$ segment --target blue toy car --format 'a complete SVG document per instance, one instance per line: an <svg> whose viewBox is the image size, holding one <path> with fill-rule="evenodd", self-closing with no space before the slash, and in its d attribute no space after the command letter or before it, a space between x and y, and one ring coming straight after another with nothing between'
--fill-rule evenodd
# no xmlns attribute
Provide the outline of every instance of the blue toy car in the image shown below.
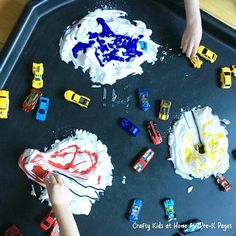
<svg viewBox="0 0 236 236"><path fill-rule="evenodd" d="M134 223L138 221L138 217L142 206L142 200L136 199L133 202L133 203L129 211L129 213L128 218L131 223Z"/></svg>
<svg viewBox="0 0 236 236"><path fill-rule="evenodd" d="M145 88L139 88L138 91L139 100L140 108L144 111L146 111L150 109L149 96L148 90Z"/></svg>
<svg viewBox="0 0 236 236"><path fill-rule="evenodd" d="M48 98L41 96L39 99L39 103L36 115L36 119L40 121L45 121L47 116L49 104L49 98Z"/></svg>
<svg viewBox="0 0 236 236"><path fill-rule="evenodd" d="M129 120L126 118L121 118L120 121L120 123L119 123L121 127L131 135L135 137L140 133L140 129Z"/></svg>
<svg viewBox="0 0 236 236"><path fill-rule="evenodd" d="M168 221L169 222L173 220L176 220L176 215L174 209L174 200L170 198L171 199L167 199L163 202L165 210L165 217Z"/></svg>
<svg viewBox="0 0 236 236"><path fill-rule="evenodd" d="M143 41L139 41L139 44L141 48L143 51L147 51L147 42Z"/></svg>
<svg viewBox="0 0 236 236"><path fill-rule="evenodd" d="M181 230L183 234L184 232L185 236L187 234L193 233L199 231L203 229L203 222L201 220L197 219L196 219L192 221L187 223L186 225L185 223L186 227Z"/></svg>

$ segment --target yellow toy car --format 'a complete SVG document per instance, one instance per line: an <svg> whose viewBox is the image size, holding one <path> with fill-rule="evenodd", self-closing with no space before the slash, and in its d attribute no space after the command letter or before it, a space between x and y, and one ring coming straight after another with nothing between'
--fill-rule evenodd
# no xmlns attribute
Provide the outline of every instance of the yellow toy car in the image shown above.
<svg viewBox="0 0 236 236"><path fill-rule="evenodd" d="M169 113L171 105L171 101L165 100L161 100L161 102L159 114L159 119L163 120L167 120L169 117Z"/></svg>
<svg viewBox="0 0 236 236"><path fill-rule="evenodd" d="M231 69L228 67L225 67L221 68L220 76L221 88L227 89L231 87L232 83L231 74Z"/></svg>
<svg viewBox="0 0 236 236"><path fill-rule="evenodd" d="M39 89L43 87L43 81L42 76L44 72L44 70L43 63L37 63L33 62L32 68L32 72L34 75L34 77L32 81L32 87L36 89Z"/></svg>
<svg viewBox="0 0 236 236"><path fill-rule="evenodd" d="M190 59L190 61L194 67L195 68L200 69L202 64L203 64L203 62L196 54L196 56Z"/></svg>
<svg viewBox="0 0 236 236"><path fill-rule="evenodd" d="M197 51L198 55L200 56L206 60L212 63L214 63L218 56L212 51L204 46L202 45L200 45Z"/></svg>
<svg viewBox="0 0 236 236"><path fill-rule="evenodd" d="M2 119L6 119L8 118L9 104L9 91L5 90L0 90L0 118Z"/></svg>
<svg viewBox="0 0 236 236"><path fill-rule="evenodd" d="M231 68L231 70L232 76L236 77L236 65L232 65Z"/></svg>
<svg viewBox="0 0 236 236"><path fill-rule="evenodd" d="M64 98L68 101L69 101L78 105L85 108L88 108L89 102L90 104L91 99L85 96L80 95L75 93L75 92L71 90L67 90L64 94Z"/></svg>

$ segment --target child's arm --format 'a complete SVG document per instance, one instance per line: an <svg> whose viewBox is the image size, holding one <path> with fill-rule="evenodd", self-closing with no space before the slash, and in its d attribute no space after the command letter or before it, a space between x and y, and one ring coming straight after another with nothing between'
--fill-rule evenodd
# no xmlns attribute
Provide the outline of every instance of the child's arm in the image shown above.
<svg viewBox="0 0 236 236"><path fill-rule="evenodd" d="M45 183L47 188L52 207L57 219L60 231L60 235L63 236L80 236L76 223L70 209L68 200L69 190L63 180L59 175L55 174L50 174L48 178L45 179Z"/></svg>
<svg viewBox="0 0 236 236"><path fill-rule="evenodd" d="M199 0L184 0L186 16L186 27L184 33L182 37L181 46L183 53L187 53L186 54L187 57L191 58L195 56L201 40L202 34L202 28L200 11L199 6Z"/></svg>

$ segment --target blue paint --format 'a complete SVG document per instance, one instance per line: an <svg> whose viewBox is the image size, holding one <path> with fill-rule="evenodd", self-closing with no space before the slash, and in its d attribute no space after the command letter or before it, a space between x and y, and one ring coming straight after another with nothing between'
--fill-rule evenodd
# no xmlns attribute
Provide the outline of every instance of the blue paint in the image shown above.
<svg viewBox="0 0 236 236"><path fill-rule="evenodd" d="M80 52L85 53L88 48L95 47L95 55L101 67L104 67L105 63L113 61L128 62L137 56L139 57L143 55L143 53L137 50L137 45L140 39L143 38L143 35L139 35L137 39L126 35L116 34L112 31L103 18L97 18L97 22L102 26L102 30L100 33L94 32L88 32L89 38L89 42L87 43L79 42L73 47L72 51L75 58L77 58ZM109 42L110 43L106 42L106 38L109 38ZM77 27L79 28L81 25L80 23Z"/></svg>
<svg viewBox="0 0 236 236"><path fill-rule="evenodd" d="M86 53L86 49L92 46L92 45L96 42L92 40L90 41L88 42L90 43L85 43L79 42L74 46L72 50L73 54L74 57L77 58L79 52L82 51L84 52L82 53Z"/></svg>

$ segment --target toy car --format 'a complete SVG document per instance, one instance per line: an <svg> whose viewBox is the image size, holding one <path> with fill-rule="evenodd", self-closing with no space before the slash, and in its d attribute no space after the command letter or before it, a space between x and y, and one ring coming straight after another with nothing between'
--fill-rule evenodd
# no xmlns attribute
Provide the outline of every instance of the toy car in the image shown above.
<svg viewBox="0 0 236 236"><path fill-rule="evenodd" d="M231 185L228 179L221 174L217 174L219 175L216 175L216 180L218 184L223 191L227 191L230 190L231 186Z"/></svg>
<svg viewBox="0 0 236 236"><path fill-rule="evenodd" d="M176 215L174 209L174 200L170 198L171 199L168 199L164 200L163 204L164 204L165 213L165 217L168 221L169 222L173 220L176 220Z"/></svg>
<svg viewBox="0 0 236 236"><path fill-rule="evenodd" d="M133 167L133 168L138 172L144 171L143 170L147 165L150 161L154 157L155 153L151 148L148 148L135 163Z"/></svg>
<svg viewBox="0 0 236 236"><path fill-rule="evenodd" d="M161 100L160 110L159 115L159 119L163 120L167 120L169 117L169 113L171 105L171 101L165 100Z"/></svg>
<svg viewBox="0 0 236 236"><path fill-rule="evenodd" d="M33 62L32 68L32 72L34 76L33 80L32 81L32 87L36 89L39 89L43 87L43 81L42 76L44 72L44 70L43 63L37 63Z"/></svg>
<svg viewBox="0 0 236 236"><path fill-rule="evenodd" d="M139 100L140 108L144 111L146 111L150 109L150 105L149 100L148 90L145 88L139 88L138 91Z"/></svg>
<svg viewBox="0 0 236 236"><path fill-rule="evenodd" d="M231 71L229 67L224 67L222 68L221 69L220 76L221 88L227 89L230 88L232 84Z"/></svg>
<svg viewBox="0 0 236 236"><path fill-rule="evenodd" d="M21 232L17 227L18 226L13 225L7 229L2 236L23 236L23 234Z"/></svg>
<svg viewBox="0 0 236 236"><path fill-rule="evenodd" d="M91 99L85 96L80 95L75 93L75 92L71 90L67 90L64 94L64 97L66 100L76 104L82 107L87 108L91 100Z"/></svg>
<svg viewBox="0 0 236 236"><path fill-rule="evenodd" d="M200 45L197 51L198 55L200 56L206 60L212 63L214 63L218 56L212 51L204 46L202 45Z"/></svg>
<svg viewBox="0 0 236 236"><path fill-rule="evenodd" d="M139 41L139 44L141 48L143 51L147 51L147 42L143 41Z"/></svg>
<svg viewBox="0 0 236 236"><path fill-rule="evenodd" d="M40 97L41 95L42 97L42 92L39 90L35 90L37 89L32 88L30 93L26 99L25 100L23 104L23 110L27 112L32 111L35 107L35 106L37 103Z"/></svg>
<svg viewBox="0 0 236 236"><path fill-rule="evenodd" d="M231 68L231 70L232 76L236 77L236 65L232 65Z"/></svg>
<svg viewBox="0 0 236 236"><path fill-rule="evenodd" d="M119 122L120 125L126 132L135 137L140 133L140 129L129 120L126 118L121 118Z"/></svg>
<svg viewBox="0 0 236 236"><path fill-rule="evenodd" d="M57 224L57 220L53 225L52 232L51 230L50 236L60 236L60 232L58 222Z"/></svg>
<svg viewBox="0 0 236 236"><path fill-rule="evenodd" d="M160 133L157 128L157 124L153 121L149 121L147 126L148 132L152 141L154 145L157 145L161 143L162 142L162 138Z"/></svg>
<svg viewBox="0 0 236 236"><path fill-rule="evenodd" d="M202 64L203 64L203 62L196 54L196 56L190 59L190 61L194 67L195 68L200 69Z"/></svg>
<svg viewBox="0 0 236 236"><path fill-rule="evenodd" d="M133 202L133 203L129 211L128 218L131 223L134 223L138 221L138 217L141 209L142 207L142 200L138 199L135 199Z"/></svg>
<svg viewBox="0 0 236 236"><path fill-rule="evenodd" d="M0 90L0 118L2 119L6 119L8 118L9 104L9 91L7 90Z"/></svg>
<svg viewBox="0 0 236 236"><path fill-rule="evenodd" d="M52 227L53 227L56 222L57 222L56 217L52 210L49 211L49 212L43 219L40 223L40 225L39 225L42 230L46 231L50 229Z"/></svg>
<svg viewBox="0 0 236 236"><path fill-rule="evenodd" d="M192 221L185 224L183 224L187 227L182 228L181 231L183 233L186 235L187 234L193 233L199 231L203 229L203 222L201 220L197 219L196 219Z"/></svg>
<svg viewBox="0 0 236 236"><path fill-rule="evenodd" d="M49 105L49 98L48 98L41 96L39 99L39 103L36 115L36 119L40 121L45 121L47 116Z"/></svg>

